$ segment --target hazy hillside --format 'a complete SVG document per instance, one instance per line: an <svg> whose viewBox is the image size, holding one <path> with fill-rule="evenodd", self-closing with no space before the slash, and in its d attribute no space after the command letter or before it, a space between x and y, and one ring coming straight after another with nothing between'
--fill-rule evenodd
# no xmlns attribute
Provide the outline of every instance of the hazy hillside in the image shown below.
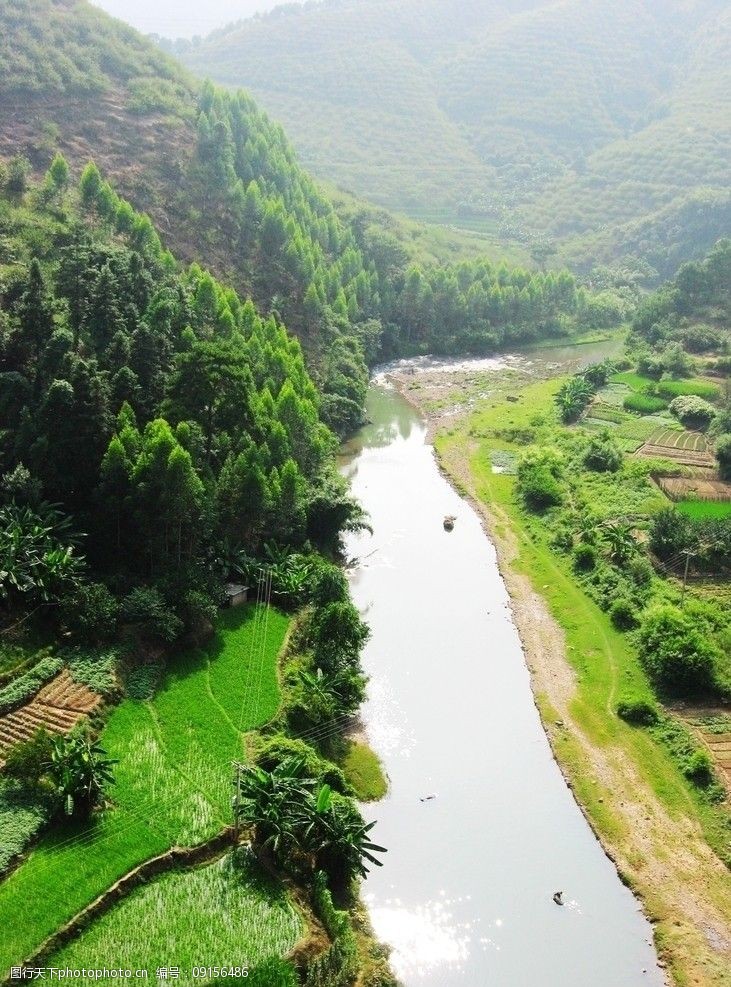
<svg viewBox="0 0 731 987"><path fill-rule="evenodd" d="M288 7L219 32L181 55L192 69L227 84L245 85L285 126L309 168L376 202L418 215L499 228L506 239L556 238L567 258L588 268L594 260L641 255L663 274L672 273L679 262L708 248L726 228L729 211L731 131L729 109L731 45L727 4L710 0L652 3L647 0L569 0L470 4L407 0L328 0L299 9Z"/></svg>
<svg viewBox="0 0 731 987"><path fill-rule="evenodd" d="M23 153L36 168L44 169L58 148L78 171L92 158L134 207L149 214L170 248L185 261L204 260L214 272L268 311L274 310L302 340L321 388L332 397L331 421L338 428L356 420L365 387L365 357L352 326L368 317L378 302L377 275L366 265L352 235L306 173L301 170L281 129L269 122L246 94L230 95L202 86L146 39L82 0L0 0L0 156Z"/></svg>

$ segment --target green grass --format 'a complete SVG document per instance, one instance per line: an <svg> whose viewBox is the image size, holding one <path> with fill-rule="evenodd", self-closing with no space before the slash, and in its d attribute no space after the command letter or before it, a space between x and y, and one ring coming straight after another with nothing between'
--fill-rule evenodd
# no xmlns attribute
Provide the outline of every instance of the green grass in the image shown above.
<svg viewBox="0 0 731 987"><path fill-rule="evenodd" d="M688 500L677 503L676 506L680 513L694 520L714 520L725 519L731 516L731 502L701 501Z"/></svg>
<svg viewBox="0 0 731 987"><path fill-rule="evenodd" d="M353 787L359 801L366 802L377 801L384 797L388 788L388 783L383 771L379 758L368 745L355 741L349 741L345 756L340 763L346 779Z"/></svg>
<svg viewBox="0 0 731 987"><path fill-rule="evenodd" d="M214 978L192 980L191 971L194 966L238 966L251 969L264 960L285 955L304 932L304 923L283 889L260 871L243 850L202 867L169 873L137 889L51 958L47 965L77 969L113 966L136 970L146 969L153 981L158 967L179 967L179 983L203 983Z"/></svg>
<svg viewBox="0 0 731 987"><path fill-rule="evenodd" d="M230 823L231 760L243 754L243 733L269 721L280 703L276 660L287 630L288 618L272 610L265 628L261 612L250 607L229 611L222 616L215 636L205 647L172 656L160 689L151 701L126 700L113 711L101 738L107 752L118 761L114 786L108 792L113 807L94 822L57 827L0 886L0 972L32 952L52 932L132 867L174 845L194 845Z"/></svg>

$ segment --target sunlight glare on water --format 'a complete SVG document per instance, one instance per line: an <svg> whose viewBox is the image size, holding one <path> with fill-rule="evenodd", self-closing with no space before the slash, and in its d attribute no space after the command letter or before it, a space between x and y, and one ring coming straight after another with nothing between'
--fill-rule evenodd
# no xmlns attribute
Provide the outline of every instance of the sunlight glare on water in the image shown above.
<svg viewBox="0 0 731 987"><path fill-rule="evenodd" d="M419 415L392 389L382 385L371 388L368 410L372 422L344 452L344 470L371 519L374 533L349 537L347 551L356 560L350 576L354 600L373 630L362 657L369 682L363 718L372 745L381 757L389 777L390 791L382 802L364 807L366 820L378 819L374 839L389 849L382 868L374 868L364 887L375 932L392 949L391 964L405 987L659 987L664 983L651 942L651 928L593 835L558 770L536 711L525 660L494 550L472 508L458 497L438 470ZM453 533L446 533L441 522L447 513L458 517ZM551 900L556 889L564 890L564 908Z"/></svg>

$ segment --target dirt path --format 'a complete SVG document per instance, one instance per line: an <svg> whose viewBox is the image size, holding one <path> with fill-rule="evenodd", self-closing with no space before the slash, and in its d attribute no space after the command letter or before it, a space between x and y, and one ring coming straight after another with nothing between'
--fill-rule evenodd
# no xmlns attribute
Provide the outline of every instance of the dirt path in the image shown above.
<svg viewBox="0 0 731 987"><path fill-rule="evenodd" d="M515 568L524 534L516 531L508 514L493 502L488 508L478 497L470 464L475 445L450 443L439 463L446 476L482 517L486 532L496 548L499 566L511 598L513 615L522 642L538 707L551 708L551 719L544 718L544 726L560 768L574 792L582 785L598 786L603 802L618 822L613 835L605 831L577 799L595 833L625 882L632 887L653 923L662 966L668 964L668 982L683 987L731 987L731 876L706 842L695 819L681 812L672 816L620 745L597 746L587 735L571 711L578 685L568 658L565 635L527 575ZM618 687L618 671L609 640L598 626L596 647L612 669L608 713L614 716L612 701ZM407 399L419 409L423 395L402 385L398 378L391 378ZM562 751L568 737L580 756L565 758ZM429 442L433 438L440 416L429 417Z"/></svg>

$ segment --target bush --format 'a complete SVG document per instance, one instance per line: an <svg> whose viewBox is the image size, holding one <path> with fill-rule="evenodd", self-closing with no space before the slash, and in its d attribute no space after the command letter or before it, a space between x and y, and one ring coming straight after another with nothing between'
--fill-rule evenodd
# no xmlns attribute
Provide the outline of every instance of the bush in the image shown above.
<svg viewBox="0 0 731 987"><path fill-rule="evenodd" d="M146 635L171 644L183 631L183 623L168 605L158 590L152 587L138 587L125 597L121 606L121 619L125 622L136 626Z"/></svg>
<svg viewBox="0 0 731 987"><path fill-rule="evenodd" d="M540 448L526 453L517 464L517 485L527 507L536 511L542 511L561 504L563 500L563 492L560 482L563 472L563 461L559 451L549 448Z"/></svg>
<svg viewBox="0 0 731 987"><path fill-rule="evenodd" d="M347 580L341 568L323 559L317 558L313 561L308 581L307 594L311 602L317 607L321 607L330 603L341 602L348 599L348 585Z"/></svg>
<svg viewBox="0 0 731 987"><path fill-rule="evenodd" d="M609 435L592 436L583 458L584 466L588 469L595 472L616 472L622 464L623 454L616 442Z"/></svg>
<svg viewBox="0 0 731 987"><path fill-rule="evenodd" d="M693 532L689 519L674 507L662 508L654 517L650 533L649 545L651 550L659 559L664 561L676 557L693 542Z"/></svg>
<svg viewBox="0 0 731 987"><path fill-rule="evenodd" d="M669 406L672 414L687 428L699 429L703 430L709 426L716 414L716 409L702 398L693 396L682 396L674 399Z"/></svg>
<svg viewBox="0 0 731 987"><path fill-rule="evenodd" d="M318 753L315 749L302 740L289 738L283 735L276 735L272 737L263 738L259 743L255 756L256 763L270 773L284 761L292 757L302 760L306 776L328 785L334 790L342 794L350 794L349 787L341 769Z"/></svg>
<svg viewBox="0 0 731 987"><path fill-rule="evenodd" d="M611 621L615 628L621 631L628 631L634 629L639 623L637 608L629 599L623 598L615 601L612 605L609 612Z"/></svg>
<svg viewBox="0 0 731 987"><path fill-rule="evenodd" d="M678 608L668 605L654 607L645 617L639 630L639 653L640 659L652 681L658 686L677 696L685 696L711 691L715 685L716 668L722 658L721 653L708 637L699 631L696 625Z"/></svg>
<svg viewBox="0 0 731 987"><path fill-rule="evenodd" d="M668 402L661 398L639 393L633 393L624 398L623 405L625 410L641 414L652 414L665 409L668 407Z"/></svg>
<svg viewBox="0 0 731 987"><path fill-rule="evenodd" d="M14 745L7 754L4 770L7 776L32 787L38 785L47 768L53 748L53 740L44 728L39 728L31 739Z"/></svg>
<svg viewBox="0 0 731 987"><path fill-rule="evenodd" d="M65 597L61 604L64 623L73 632L84 640L95 643L111 639L115 636L119 604L103 583L87 583L81 585L69 596Z"/></svg>
<svg viewBox="0 0 731 987"><path fill-rule="evenodd" d="M713 783L715 779L713 763L711 757L707 751L703 749L697 749L691 756L683 772L687 778L700 787L706 787Z"/></svg>
<svg viewBox="0 0 731 987"><path fill-rule="evenodd" d="M587 572L592 570L596 567L597 561L597 552L595 546L581 542L574 550L573 555L573 560L574 568L580 572Z"/></svg>
<svg viewBox="0 0 731 987"><path fill-rule="evenodd" d="M183 612L185 630L190 633L199 634L203 632L210 632L218 616L218 608L216 604L207 593L196 590L188 590L184 597Z"/></svg>
<svg viewBox="0 0 731 987"><path fill-rule="evenodd" d="M726 480L731 479L731 434L727 433L719 436L715 444L715 453L719 468L719 473L722 479Z"/></svg>
<svg viewBox="0 0 731 987"><path fill-rule="evenodd" d="M639 696L625 696L617 703L617 713L623 720L634 725L643 726L651 726L656 724L659 718L657 706L651 699Z"/></svg>

